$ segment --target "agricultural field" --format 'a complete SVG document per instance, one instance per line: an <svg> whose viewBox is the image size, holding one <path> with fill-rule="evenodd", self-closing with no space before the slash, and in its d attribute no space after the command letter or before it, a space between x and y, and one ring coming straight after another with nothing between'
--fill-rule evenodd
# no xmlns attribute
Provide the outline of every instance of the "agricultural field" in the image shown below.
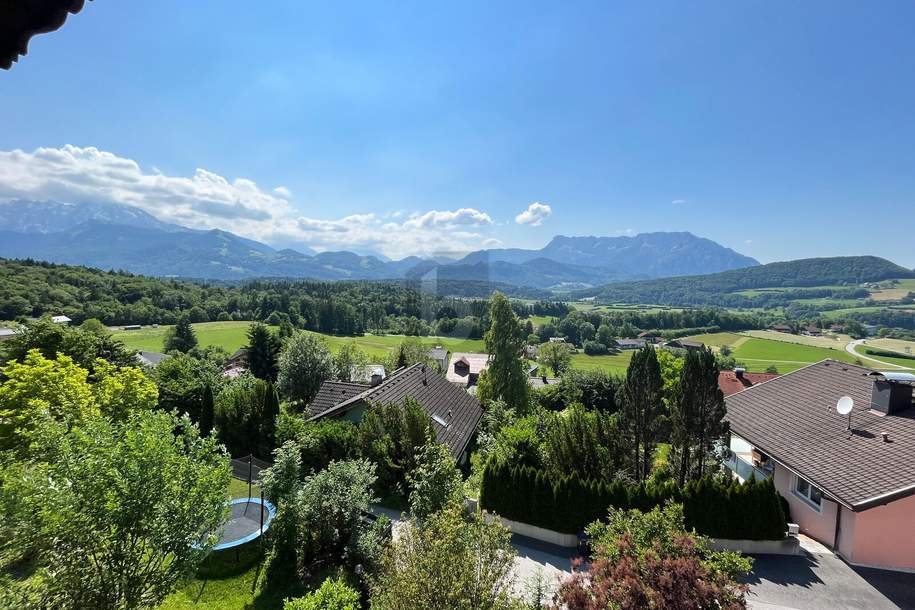
<svg viewBox="0 0 915 610"><path fill-rule="evenodd" d="M830 349L844 349L845 346L851 339L848 335L840 334L835 335L831 334L819 337L815 337L804 335L795 335L769 330L752 330L741 332L742 335L763 339L786 342L825 348Z"/></svg>
<svg viewBox="0 0 915 610"><path fill-rule="evenodd" d="M608 355L592 356L582 353L572 354L571 364L572 368L586 371L597 370L602 370L608 373L620 375L625 375L627 369L633 353L633 350L625 350L618 354Z"/></svg>
<svg viewBox="0 0 915 610"><path fill-rule="evenodd" d="M772 365L783 374L828 358L846 362L854 362L855 358L844 350L845 343L837 342L835 349L767 338L761 338L747 334L729 333L716 333L711 335L698 335L687 338L691 340L699 341L720 349L724 344L731 348L733 357L751 371L763 371ZM791 334L784 337L797 338Z"/></svg>
<svg viewBox="0 0 915 610"><path fill-rule="evenodd" d="M905 358L906 354L900 353L898 358L879 354L868 354L866 349L870 348L875 350L882 351L883 350L869 341L864 344L856 346L855 351L859 354L866 365L872 368L879 368L879 365L873 361L875 359L882 362L891 364L901 368L915 370L915 361L911 358Z"/></svg>
<svg viewBox="0 0 915 610"><path fill-rule="evenodd" d="M915 279L901 279L897 284L890 288L875 290L871 292L871 298L876 301L887 301L898 300L905 297L910 292L915 292Z"/></svg>
<svg viewBox="0 0 915 610"><path fill-rule="evenodd" d="M893 351L905 354L915 354L915 341L910 341L886 338L882 338L880 339L868 339L866 342L867 346L885 350Z"/></svg>

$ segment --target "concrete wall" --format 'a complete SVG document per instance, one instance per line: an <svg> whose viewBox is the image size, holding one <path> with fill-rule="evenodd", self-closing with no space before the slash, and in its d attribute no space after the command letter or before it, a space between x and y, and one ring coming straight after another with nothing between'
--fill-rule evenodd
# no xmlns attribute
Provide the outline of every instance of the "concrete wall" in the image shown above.
<svg viewBox="0 0 915 610"><path fill-rule="evenodd" d="M773 481L778 492L788 501L791 514L791 522L798 524L800 528L800 532L830 547L834 547L836 518L839 504L825 498L822 500L820 512L793 493L793 474L780 464L776 463L774 471Z"/></svg>
<svg viewBox="0 0 915 610"><path fill-rule="evenodd" d="M578 537L574 534L566 534L528 524L507 519L500 517L501 523L513 533L544 542L566 548L576 548L578 545ZM491 522L495 517L487 512L484 516L487 522Z"/></svg>
<svg viewBox="0 0 915 610"><path fill-rule="evenodd" d="M861 565L915 571L915 496L910 496L886 505L877 507L855 514L853 522L853 548L850 555L843 554L849 562ZM845 513L841 527L845 527Z"/></svg>

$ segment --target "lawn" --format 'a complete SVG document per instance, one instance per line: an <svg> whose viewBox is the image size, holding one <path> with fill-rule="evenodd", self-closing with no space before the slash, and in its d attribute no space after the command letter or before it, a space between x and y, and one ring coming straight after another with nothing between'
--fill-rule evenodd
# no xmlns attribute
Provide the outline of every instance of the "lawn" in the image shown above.
<svg viewBox="0 0 915 610"><path fill-rule="evenodd" d="M618 354L612 355L590 356L583 353L579 353L571 355L571 362L572 368L586 371L595 370L602 370L614 374L625 374L633 354L633 350L625 350Z"/></svg>
<svg viewBox="0 0 915 610"><path fill-rule="evenodd" d="M726 332L720 332L718 333L713 333L690 336L685 339L700 342L708 346L720 348L726 346L731 348L735 348L749 339L736 333Z"/></svg>
<svg viewBox="0 0 915 610"><path fill-rule="evenodd" d="M842 350L851 339L848 335L837 335L829 334L818 337L803 335L796 335L769 330L750 330L740 334L744 335L764 339L826 348Z"/></svg>
<svg viewBox="0 0 915 610"><path fill-rule="evenodd" d="M201 347L220 346L230 353L248 343L246 334L251 321L236 321L234 322L213 322L192 324ZM335 352L345 343L354 342L372 358L380 358L392 352L407 337L400 335L366 335L358 337L350 337L322 335L330 349ZM163 351L166 331L169 327L161 326L157 328L147 327L132 331L114 331L114 336L123 341L126 346L135 349L149 351ZM484 349L482 339L466 339L446 337L420 337L421 342L432 347L440 345L451 351L479 352Z"/></svg>

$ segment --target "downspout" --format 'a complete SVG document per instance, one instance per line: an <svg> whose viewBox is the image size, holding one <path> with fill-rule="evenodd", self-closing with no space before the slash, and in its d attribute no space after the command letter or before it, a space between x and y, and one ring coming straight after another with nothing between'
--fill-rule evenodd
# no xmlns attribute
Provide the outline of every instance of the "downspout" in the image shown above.
<svg viewBox="0 0 915 610"><path fill-rule="evenodd" d="M833 548L834 553L841 556L841 552L839 548L839 536L841 529L841 516L844 508L841 504L837 503L837 511L835 523L834 541Z"/></svg>

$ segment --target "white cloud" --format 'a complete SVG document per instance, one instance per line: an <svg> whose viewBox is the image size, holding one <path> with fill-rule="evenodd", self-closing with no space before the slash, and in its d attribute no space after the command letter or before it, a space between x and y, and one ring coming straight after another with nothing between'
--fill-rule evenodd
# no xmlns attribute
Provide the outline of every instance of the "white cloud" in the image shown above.
<svg viewBox="0 0 915 610"><path fill-rule="evenodd" d="M743 242L748 245L753 244L753 240L752 239L748 239Z"/></svg>
<svg viewBox="0 0 915 610"><path fill-rule="evenodd" d="M540 226L544 220L550 216L552 212L550 205L534 202L529 205L527 209L520 213L515 218L515 222L518 224L534 226Z"/></svg>
<svg viewBox="0 0 915 610"><path fill-rule="evenodd" d="M164 221L200 229L219 228L250 238L286 246L301 242L321 251L345 249L378 250L392 259L412 254L431 255L443 252L459 253L479 249L491 237L480 231L491 230L494 223L488 213L472 208L416 212L407 216L403 210L351 215L335 219L312 218L290 204L291 190L281 185L270 191L262 190L254 181L244 178L229 179L200 167L192 176L169 176L154 168L146 172L134 161L96 148L67 145L60 148L39 148L32 152L18 150L0 151L0 200L16 198L59 201L68 203L107 202L136 206Z"/></svg>
<svg viewBox="0 0 915 610"><path fill-rule="evenodd" d="M688 202L688 200L684 199L675 199L671 201L671 204L677 205L684 204Z"/></svg>

